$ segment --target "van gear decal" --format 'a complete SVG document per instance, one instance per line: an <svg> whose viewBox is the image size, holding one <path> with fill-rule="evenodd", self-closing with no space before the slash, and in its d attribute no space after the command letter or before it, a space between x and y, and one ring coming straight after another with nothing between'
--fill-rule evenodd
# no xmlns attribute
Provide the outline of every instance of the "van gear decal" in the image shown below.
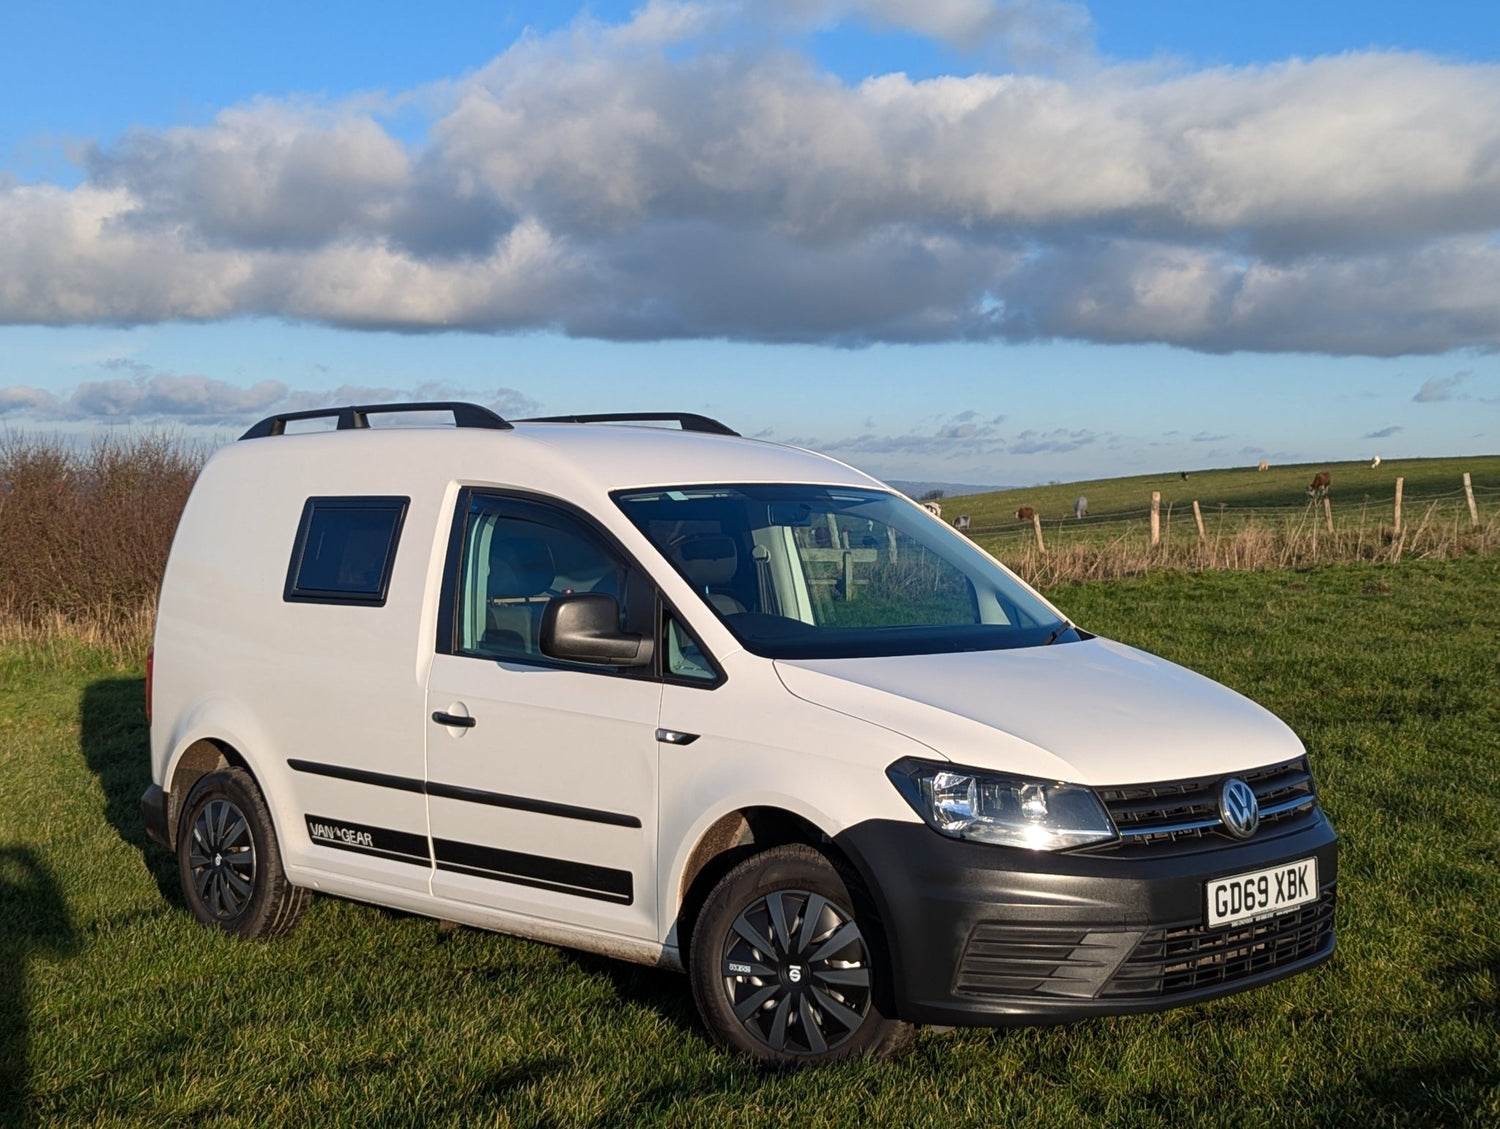
<svg viewBox="0 0 1500 1129"><path fill-rule="evenodd" d="M340 848L425 866L431 865L427 836L333 820L326 817L307 814L305 818L309 837L317 845Z"/></svg>

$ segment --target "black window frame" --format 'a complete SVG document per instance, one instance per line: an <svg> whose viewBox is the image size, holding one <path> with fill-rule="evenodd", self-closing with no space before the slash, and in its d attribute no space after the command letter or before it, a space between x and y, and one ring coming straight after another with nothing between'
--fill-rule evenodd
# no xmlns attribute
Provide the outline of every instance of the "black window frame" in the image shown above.
<svg viewBox="0 0 1500 1129"><path fill-rule="evenodd" d="M366 607L382 607L386 604L400 542L411 500L409 496L360 496L310 496L305 501L292 548L283 590L283 602ZM316 514L335 510L378 510L394 512L394 518L387 542L378 588L371 590L329 589L306 587L298 583Z"/></svg>

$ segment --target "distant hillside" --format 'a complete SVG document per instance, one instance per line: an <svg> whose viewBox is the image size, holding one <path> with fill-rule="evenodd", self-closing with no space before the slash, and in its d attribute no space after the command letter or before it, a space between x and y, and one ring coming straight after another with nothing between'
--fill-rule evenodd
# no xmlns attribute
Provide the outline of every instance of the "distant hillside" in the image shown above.
<svg viewBox="0 0 1500 1129"><path fill-rule="evenodd" d="M925 482L885 479L885 483L911 498L919 499L933 490L941 491L944 498L956 496L982 494L1013 489L1007 486L963 484L944 482Z"/></svg>
<svg viewBox="0 0 1500 1129"><path fill-rule="evenodd" d="M1017 508L1028 505L1046 521L1071 518L1075 498L1087 496L1091 518L1139 513L1148 508L1153 490L1161 493L1162 507L1189 507L1196 498L1206 513L1218 506L1281 508L1306 505L1306 488L1316 472L1327 470L1331 476L1330 499L1335 508L1368 502L1382 504L1393 496L1396 477L1404 478L1404 496L1410 504L1425 498L1462 495L1462 474L1470 472L1476 493L1489 502L1500 489L1500 455L1430 459L1392 459L1373 469L1368 462L1334 462L1276 465L1261 473L1252 466L1191 472L1185 480L1176 472L988 491L944 494L944 514L969 514L976 529L1014 523Z"/></svg>

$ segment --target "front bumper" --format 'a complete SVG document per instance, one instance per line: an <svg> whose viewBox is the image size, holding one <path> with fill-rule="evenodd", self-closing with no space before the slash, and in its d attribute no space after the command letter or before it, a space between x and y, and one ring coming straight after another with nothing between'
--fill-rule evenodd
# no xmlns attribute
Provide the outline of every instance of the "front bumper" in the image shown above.
<svg viewBox="0 0 1500 1129"><path fill-rule="evenodd" d="M1319 808L1294 824L1236 844L1219 840L1190 849L1126 858L1110 854L1034 852L949 839L920 823L869 821L849 828L834 840L857 867L876 904L890 952L896 1013L907 1021L951 1025L1026 1025L1163 1009L1207 1000L1270 982L1322 963L1334 950L1333 908L1337 874L1337 836ZM1211 880L1309 857L1317 857L1321 898L1311 904L1262 921L1207 929L1204 885Z"/></svg>

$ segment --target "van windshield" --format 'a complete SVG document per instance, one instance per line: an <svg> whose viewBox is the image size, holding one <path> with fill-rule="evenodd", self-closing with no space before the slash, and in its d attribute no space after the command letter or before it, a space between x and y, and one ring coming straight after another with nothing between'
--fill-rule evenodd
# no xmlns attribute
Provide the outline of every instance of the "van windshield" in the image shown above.
<svg viewBox="0 0 1500 1129"><path fill-rule="evenodd" d="M614 501L698 592L750 652L772 658L832 658L1003 649L1074 640L1080 637L1035 595L965 538L905 499L879 490L793 484L789 485L713 485L616 492Z"/></svg>

